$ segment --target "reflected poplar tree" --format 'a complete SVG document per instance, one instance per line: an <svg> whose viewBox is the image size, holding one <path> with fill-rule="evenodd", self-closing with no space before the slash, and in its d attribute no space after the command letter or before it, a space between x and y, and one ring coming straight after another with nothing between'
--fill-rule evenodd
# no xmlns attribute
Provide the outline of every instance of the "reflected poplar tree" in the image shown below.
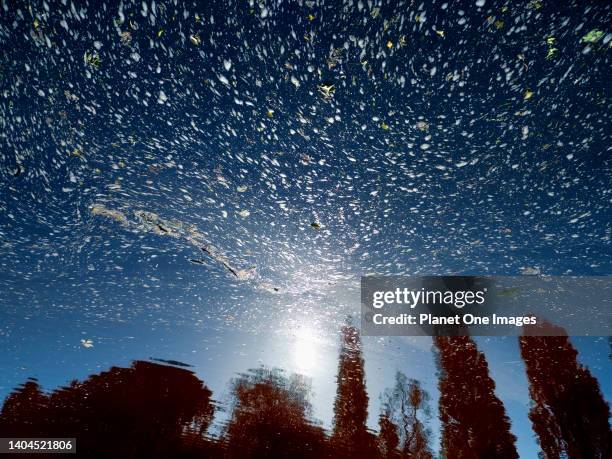
<svg viewBox="0 0 612 459"><path fill-rule="evenodd" d="M519 338L521 355L525 363L530 393L533 403L529 416L543 452L545 459L553 459L565 457L569 459L581 459L585 458L600 459L612 457L612 435L609 424L610 412L608 403L604 399L597 381L588 370L577 362L578 353L569 340L564 329L545 323L524 327L524 335ZM547 327L549 334L553 328L558 336L534 336L541 327Z"/></svg>
<svg viewBox="0 0 612 459"><path fill-rule="evenodd" d="M439 415L442 428L441 450L445 459L517 459L518 455L515 446L516 437L510 432L510 421L500 400L495 394L495 383L489 375L488 365L483 353L478 350L475 342L468 336L435 336L434 340L439 370Z"/></svg>

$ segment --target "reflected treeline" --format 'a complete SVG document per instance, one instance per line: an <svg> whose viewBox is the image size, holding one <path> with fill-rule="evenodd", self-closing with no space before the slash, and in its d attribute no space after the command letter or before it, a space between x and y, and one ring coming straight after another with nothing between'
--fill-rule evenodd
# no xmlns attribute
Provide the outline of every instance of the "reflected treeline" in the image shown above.
<svg viewBox="0 0 612 459"><path fill-rule="evenodd" d="M437 446L431 444L431 421L430 398L420 382L399 372L381 396L378 433L367 428L368 398L360 337L355 326L342 327L332 430L327 432L313 417L311 403L312 393L309 380L301 375L288 375L279 369L260 368L248 370L231 381L231 398L227 420L213 437L209 431L214 412L222 408L213 401L211 392L191 370L153 362L135 361L130 368L112 368L108 371L46 394L33 378L14 391L5 401L0 414L0 437L77 437L77 457L90 458L203 458L244 459L269 458L304 459L311 458L432 459ZM577 362L577 353L566 336L544 337L526 333L520 339L521 354L526 366L532 405L529 416L542 449L540 456L547 459L602 459L612 457L609 407L602 395L597 380ZM439 422L441 429L440 456L446 459L518 458L515 441L503 403L495 394L495 384L489 373L487 361L472 338L466 336L434 337L434 346L439 372Z"/></svg>

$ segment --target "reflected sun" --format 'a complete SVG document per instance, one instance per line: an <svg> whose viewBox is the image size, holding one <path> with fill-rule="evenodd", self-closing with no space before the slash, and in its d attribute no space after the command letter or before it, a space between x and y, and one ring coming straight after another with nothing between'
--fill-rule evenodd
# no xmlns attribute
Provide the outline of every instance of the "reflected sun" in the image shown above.
<svg viewBox="0 0 612 459"><path fill-rule="evenodd" d="M314 373L317 368L319 359L321 358L320 351L320 346L315 332L306 328L301 328L296 332L292 352L293 362L298 372L307 375Z"/></svg>

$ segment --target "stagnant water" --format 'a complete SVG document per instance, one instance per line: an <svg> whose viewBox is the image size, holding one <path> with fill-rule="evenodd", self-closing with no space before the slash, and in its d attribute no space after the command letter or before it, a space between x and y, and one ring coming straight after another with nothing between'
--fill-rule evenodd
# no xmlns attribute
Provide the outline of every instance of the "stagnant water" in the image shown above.
<svg viewBox="0 0 612 459"><path fill-rule="evenodd" d="M515 337L433 338L361 336L359 329L361 275L519 275L608 276L611 270L609 116L610 3L598 1L279 1L0 1L0 400L0 437L75 437L80 457L408 457L510 457L604 457L611 451L608 401L612 393L611 348L607 336L522 340Z"/></svg>

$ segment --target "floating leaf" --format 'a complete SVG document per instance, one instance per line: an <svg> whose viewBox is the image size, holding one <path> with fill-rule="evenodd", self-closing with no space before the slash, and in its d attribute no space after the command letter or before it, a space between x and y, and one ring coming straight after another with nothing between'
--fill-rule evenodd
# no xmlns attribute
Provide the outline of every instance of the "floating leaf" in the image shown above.
<svg viewBox="0 0 612 459"><path fill-rule="evenodd" d="M539 9L542 7L542 3L538 0L533 0L527 5L534 9Z"/></svg>
<svg viewBox="0 0 612 459"><path fill-rule="evenodd" d="M189 36L191 43L196 46L199 46L201 43L201 39L199 35L200 34L193 34Z"/></svg>
<svg viewBox="0 0 612 459"><path fill-rule="evenodd" d="M84 59L87 64L93 67L98 68L100 64L101 61L99 56L95 53L91 54L87 52L84 55Z"/></svg>
<svg viewBox="0 0 612 459"><path fill-rule="evenodd" d="M604 32L600 30L596 29L592 30L582 37L581 42L590 43L594 43L599 41L604 36Z"/></svg>
<svg viewBox="0 0 612 459"><path fill-rule="evenodd" d="M335 91L335 88L333 84L321 84L317 87L319 92L323 97L323 98L327 100L332 98Z"/></svg>
<svg viewBox="0 0 612 459"><path fill-rule="evenodd" d="M524 94L524 100L528 100L532 97L534 93L528 89L527 89Z"/></svg>

